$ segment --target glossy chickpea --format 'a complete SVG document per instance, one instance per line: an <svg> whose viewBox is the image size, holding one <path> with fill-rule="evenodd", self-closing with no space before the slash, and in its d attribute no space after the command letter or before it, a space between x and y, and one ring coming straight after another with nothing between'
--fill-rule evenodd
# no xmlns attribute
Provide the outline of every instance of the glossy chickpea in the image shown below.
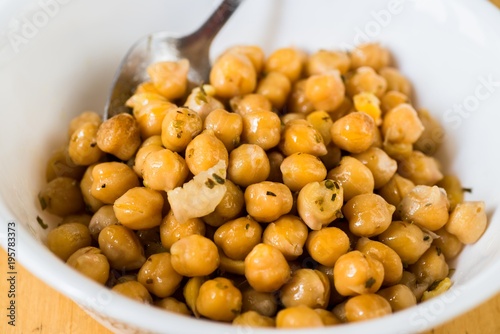
<svg viewBox="0 0 500 334"><path fill-rule="evenodd" d="M430 186L434 185L443 178L439 163L434 157L427 156L419 151L412 151L408 156L400 160L398 167L398 173L402 176L409 179L417 185L425 185Z"/></svg>
<svg viewBox="0 0 500 334"><path fill-rule="evenodd" d="M133 109L132 110L134 117L140 113L142 109L150 105L157 105L155 104L164 105L173 105L163 96L154 88L154 84L152 82L148 82L139 85L134 93L125 103L126 106Z"/></svg>
<svg viewBox="0 0 500 334"><path fill-rule="evenodd" d="M401 280L403 271L403 265L400 257L395 251L383 243L363 237L359 239L356 245L356 249L366 255L369 255L381 262L384 268L384 277L382 285L385 286L390 286L396 284Z"/></svg>
<svg viewBox="0 0 500 334"><path fill-rule="evenodd" d="M229 52L224 54L216 60L212 67L210 74L210 83L216 90L216 94L222 98L231 98L240 95L248 94L254 91L256 86L257 76L254 66L250 59L245 55L233 52Z"/></svg>
<svg viewBox="0 0 500 334"><path fill-rule="evenodd" d="M423 132L424 128L415 109L410 104L400 104L387 112L384 116L382 124L382 133L385 141L393 143L403 143L412 144L416 142Z"/></svg>
<svg viewBox="0 0 500 334"><path fill-rule="evenodd" d="M228 179L229 179L236 184L243 187L266 180L270 172L270 165L269 160L264 150L259 146L255 144L243 144L231 151L229 156L228 173Z"/></svg>
<svg viewBox="0 0 500 334"><path fill-rule="evenodd" d="M226 179L224 185L225 183L226 191L222 199L219 203L215 208L215 210L202 218L204 222L211 226L218 227L226 222L239 216L242 211L244 207L244 194L240 187L235 184L230 180Z"/></svg>
<svg viewBox="0 0 500 334"><path fill-rule="evenodd" d="M310 76L306 81L305 90L305 96L312 104L316 110L324 110L328 112L336 110L343 102L345 93L345 86L340 75L340 72L336 70L332 70L332 71Z"/></svg>
<svg viewBox="0 0 500 334"><path fill-rule="evenodd" d="M219 256L217 247L213 241L203 236L196 234L195 234L184 237L177 241L169 248L172 256L171 260L173 268L180 274L188 277L209 275L216 270L219 264Z"/></svg>
<svg viewBox="0 0 500 334"><path fill-rule="evenodd" d="M380 101L373 93L367 92L361 92L361 93L354 95L353 98L354 107L356 111L363 112L372 117L376 125L378 126L382 124L382 112L380 108Z"/></svg>
<svg viewBox="0 0 500 334"><path fill-rule="evenodd" d="M327 154L324 155L320 157L320 158L327 170L328 171L336 167L339 163L341 159L342 155L342 153L339 147L332 143L330 143L327 147L326 145L327 150Z"/></svg>
<svg viewBox="0 0 500 334"><path fill-rule="evenodd" d="M158 297L163 298L170 296L176 291L183 277L174 270L171 263L171 254L167 252L161 252L163 253L154 254L149 257L139 270L137 276L138 282L145 286L148 291Z"/></svg>
<svg viewBox="0 0 500 334"><path fill-rule="evenodd" d="M386 299L376 294L365 294L350 298L345 305L345 310L346 318L348 322L354 322L367 320L382 317L388 315L392 313L391 305Z"/></svg>
<svg viewBox="0 0 500 334"><path fill-rule="evenodd" d="M325 309L317 308L313 310L318 314L319 314L321 318L324 325L327 326L341 324L341 321L333 314L334 313Z"/></svg>
<svg viewBox="0 0 500 334"><path fill-rule="evenodd" d="M69 257L79 249L90 246L92 239L89 230L85 225L77 223L68 223L57 227L50 231L47 236L47 246L55 255L64 261L67 261Z"/></svg>
<svg viewBox="0 0 500 334"><path fill-rule="evenodd" d="M372 147L361 153L353 155L352 156L362 162L372 173L374 180L374 188L378 189L388 183L390 179L394 176L397 170L397 161L388 156L385 151L377 147Z"/></svg>
<svg viewBox="0 0 500 334"><path fill-rule="evenodd" d="M163 146L168 149L175 152L180 152L184 151L193 138L202 132L203 124L201 117L192 110L185 107L173 108L167 111L162 122L161 131L161 138Z"/></svg>
<svg viewBox="0 0 500 334"><path fill-rule="evenodd" d="M94 111L87 110L72 118L68 127L68 137L70 138L74 132L84 124L87 123L92 123L98 126L102 123L102 119L100 114L99 114Z"/></svg>
<svg viewBox="0 0 500 334"><path fill-rule="evenodd" d="M249 112L259 109L272 110L272 105L270 101L264 96L260 94L253 93L240 96L236 96L229 101L232 111L242 116Z"/></svg>
<svg viewBox="0 0 500 334"><path fill-rule="evenodd" d="M333 121L330 116L327 112L322 110L312 112L307 115L306 120L311 123L312 126L322 135L324 142L327 147L331 142L331 134L330 129L333 124Z"/></svg>
<svg viewBox="0 0 500 334"><path fill-rule="evenodd" d="M288 263L282 253L276 248L270 245L260 243L254 247L245 259L245 276L252 288L260 292L272 292L277 290L289 280L291 273Z"/></svg>
<svg viewBox="0 0 500 334"><path fill-rule="evenodd" d="M182 223L178 221L172 211L169 212L163 219L160 226L160 231L161 243L168 251L174 243L184 237L191 235L196 234L204 236L206 229L205 225L200 218L192 218Z"/></svg>
<svg viewBox="0 0 500 334"><path fill-rule="evenodd" d="M389 227L388 229L378 236L378 240L393 249L400 257L404 264L414 264L420 257L423 254L428 250L432 243L432 238L429 234L422 231L417 225L402 221L394 221Z"/></svg>
<svg viewBox="0 0 500 334"><path fill-rule="evenodd" d="M330 298L329 305L336 305L341 303L345 301L347 297L340 294L338 292L334 287L335 287L334 283L333 270L334 268L330 266L325 266L320 264L316 268L316 270L318 270L325 274L329 280L331 289L330 292Z"/></svg>
<svg viewBox="0 0 500 334"><path fill-rule="evenodd" d="M193 313L196 318L200 318L201 316L196 307L196 303L201 285L207 280L207 278L198 276L199 277L193 277L188 280L184 286L183 291L183 296L186 303L189 308Z"/></svg>
<svg viewBox="0 0 500 334"><path fill-rule="evenodd" d="M133 170L127 165L121 162L103 162L105 163L100 163L94 166L92 170L92 179L93 179L91 191L92 196L106 204L112 204L129 189L140 186L139 179Z"/></svg>
<svg viewBox="0 0 500 334"><path fill-rule="evenodd" d="M266 60L264 66L264 71L267 73L275 71L283 74L292 82L296 81L300 76L302 72L305 60L305 54L301 51L297 49L290 47L276 49Z"/></svg>
<svg viewBox="0 0 500 334"><path fill-rule="evenodd" d="M340 256L335 265L333 271L335 287L340 294L346 296L352 296L360 294L367 294L374 293L381 287L384 276L384 268L381 262L377 260L372 256L363 254L359 251L355 250Z"/></svg>
<svg viewBox="0 0 500 334"><path fill-rule="evenodd" d="M335 110L329 113L330 116L334 122L344 116L350 113L355 111L353 102L351 97L347 96L346 95L340 106Z"/></svg>
<svg viewBox="0 0 500 334"><path fill-rule="evenodd" d="M81 248L72 254L67 260L67 264L75 269L87 277L99 283L104 285L107 281L109 277L110 266L106 256L102 254L101 250L95 247L87 247Z"/></svg>
<svg viewBox="0 0 500 334"><path fill-rule="evenodd" d="M113 205L104 205L97 210L92 217L88 226L90 232L94 240L97 240L100 232L106 227L111 225L120 224L115 214L113 209Z"/></svg>
<svg viewBox="0 0 500 334"><path fill-rule="evenodd" d="M271 111L262 109L259 109L245 114L243 117L243 124L241 138L243 143L255 144L260 146L265 150L267 150L277 146L280 141L281 127L281 122L279 116L275 113Z"/></svg>
<svg viewBox="0 0 500 334"><path fill-rule="evenodd" d="M193 314L191 312L189 309L186 304L172 297L167 297L162 299L155 302L154 305L158 307L167 311L189 316Z"/></svg>
<svg viewBox="0 0 500 334"><path fill-rule="evenodd" d="M348 236L343 231L336 227L326 227L316 231L310 232L306 243L306 248L310 256L316 261L322 265L333 268L339 257L347 253L350 248L350 244Z"/></svg>
<svg viewBox="0 0 500 334"><path fill-rule="evenodd" d="M278 312L276 319L276 328L301 328L324 327L323 322L321 316L311 308L304 305L298 305L300 306L289 307L282 310Z"/></svg>
<svg viewBox="0 0 500 334"><path fill-rule="evenodd" d="M261 47L254 45L237 45L228 49L226 52L232 52L245 55L252 63L254 67L256 72L259 73L262 71L265 59L265 54Z"/></svg>
<svg viewBox="0 0 500 334"><path fill-rule="evenodd" d="M97 135L99 124L88 122L79 126L73 133L69 141L68 152L70 159L77 165L90 165L99 161L104 155L102 150L97 146Z"/></svg>
<svg viewBox="0 0 500 334"><path fill-rule="evenodd" d="M433 245L439 248L442 252L446 259L446 260L450 260L455 258L461 251L463 249L464 245L456 236L446 231L446 226L434 232L438 237L433 241Z"/></svg>
<svg viewBox="0 0 500 334"><path fill-rule="evenodd" d="M111 290L127 297L135 300L141 303L150 304L154 301L153 300L150 294L146 288L140 283L136 281L133 280L117 284L113 286Z"/></svg>
<svg viewBox="0 0 500 334"><path fill-rule="evenodd" d="M275 221L268 224L264 231L262 238L262 242L266 244L271 245L280 251L287 260L293 260L302 255L304 245L307 239L308 233L307 227L301 219L293 215L283 215Z"/></svg>
<svg viewBox="0 0 500 334"><path fill-rule="evenodd" d="M372 237L380 234L388 228L392 221L392 215L396 209L394 205L389 204L379 195L371 193L366 193L357 195L352 198L344 205L342 210L345 218L349 221L349 227L352 233L361 237Z"/></svg>
<svg viewBox="0 0 500 334"><path fill-rule="evenodd" d="M282 172L283 183L289 187L291 191L298 191L307 184L311 182L319 182L325 179L327 171L321 160L317 157L306 153L294 153L284 159L280 166L281 174Z"/></svg>
<svg viewBox="0 0 500 334"><path fill-rule="evenodd" d="M445 226L446 231L454 235L464 244L470 244L474 243L479 239L486 229L487 225L487 217L485 209L485 203L481 201L466 201L457 205L451 214L449 220Z"/></svg>
<svg viewBox="0 0 500 334"><path fill-rule="evenodd" d="M342 149L352 153L360 153L368 149L374 143L376 127L375 123L372 117L363 112L353 112L335 121L330 129L331 137L334 144Z"/></svg>
<svg viewBox="0 0 500 334"><path fill-rule="evenodd" d="M185 160L190 172L196 175L216 165L221 160L225 162L228 166L228 152L222 141L217 138L212 130L206 130L194 138L188 145L186 149Z"/></svg>
<svg viewBox="0 0 500 334"><path fill-rule="evenodd" d="M306 120L306 115L301 113L287 113L285 114L280 116L281 123L286 126L289 122L297 120Z"/></svg>
<svg viewBox="0 0 500 334"><path fill-rule="evenodd" d="M344 195L344 200L347 201L357 195L373 192L374 186L374 179L370 170L362 163L358 160L350 156L343 156L338 166L331 170L327 174L327 178L336 181L342 187Z"/></svg>
<svg viewBox="0 0 500 334"><path fill-rule="evenodd" d="M100 208L106 203L104 203L93 196L92 193L94 179L92 175L94 167L98 164L94 164L89 166L88 166L80 182L80 189L85 205L88 211L95 212Z"/></svg>
<svg viewBox="0 0 500 334"><path fill-rule="evenodd" d="M214 235L214 241L217 246L221 248L228 257L234 260L244 260L245 258L255 246L261 242L262 232L262 228L259 223L247 216L248 217L241 217L230 221L224 224L217 229Z"/></svg>
<svg viewBox="0 0 500 334"><path fill-rule="evenodd" d="M368 66L378 70L389 65L390 61L390 56L389 51L378 43L365 43L358 46L352 50L350 56L352 69L353 68L355 69L364 66Z"/></svg>
<svg viewBox="0 0 500 334"><path fill-rule="evenodd" d="M209 129L213 131L216 137L223 142L228 152L230 152L240 144L242 131L243 131L243 120L240 114L235 113L231 113L223 109L215 109L206 116L204 124L205 129Z"/></svg>
<svg viewBox="0 0 500 334"><path fill-rule="evenodd" d="M320 132L315 129L309 122L303 119L298 119L287 122L281 136L281 141L279 146L283 154L287 156L299 152L311 154L317 156L325 155L327 152L325 144Z"/></svg>
<svg viewBox="0 0 500 334"><path fill-rule="evenodd" d="M251 184L245 190L244 194L246 210L251 217L260 222L270 222L274 221L283 215L288 213L292 209L293 201L292 193L288 187L280 183L268 181L262 181L262 182Z"/></svg>
<svg viewBox="0 0 500 334"><path fill-rule="evenodd" d="M182 59L178 61L169 61L157 62L151 65L147 69L148 75L149 75L155 88L158 92L169 100L174 100L183 96L187 88L187 76L189 68L189 61L185 59Z"/></svg>
<svg viewBox="0 0 500 334"><path fill-rule="evenodd" d="M46 210L48 212L61 217L82 212L85 206L83 197L78 184L78 181L72 178L63 176L61 177L57 177L46 184L43 189L39 192L38 197L42 210Z"/></svg>
<svg viewBox="0 0 500 334"><path fill-rule="evenodd" d="M407 96L402 93L398 91L393 91L389 90L380 98L382 112L384 115L389 111L398 106L402 104L409 104L410 102L408 96Z"/></svg>
<svg viewBox="0 0 500 334"><path fill-rule="evenodd" d="M285 158L285 156L279 151L271 151L267 153L270 165L270 172L267 181L279 182L283 182L283 178L282 173L280 168L282 163Z"/></svg>
<svg viewBox="0 0 500 334"><path fill-rule="evenodd" d="M97 132L96 138L97 146L103 151L111 154L124 161L130 159L136 152L141 143L140 132L137 122L131 114L121 113L110 118L101 124Z"/></svg>
<svg viewBox="0 0 500 334"><path fill-rule="evenodd" d="M133 169L139 177L143 178L143 171L144 163L147 157L150 153L163 150L164 148L162 145L160 136L152 136L146 139L138 150L134 158L134 162ZM152 143L146 144L152 139L160 141L157 143Z"/></svg>
<svg viewBox="0 0 500 334"><path fill-rule="evenodd" d="M76 180L81 180L86 170L86 166L80 166L74 163L70 157L66 146L53 152L49 158L46 165L45 174L47 183L58 177L68 177L72 178Z"/></svg>
<svg viewBox="0 0 500 334"><path fill-rule="evenodd" d="M245 312L251 311L256 312L264 316L270 317L274 317L278 309L278 305L277 294L273 292L261 292L257 291L250 286L248 286L242 290L242 311Z"/></svg>
<svg viewBox="0 0 500 334"><path fill-rule="evenodd" d="M403 177L396 172L387 183L378 189L378 193L389 203L397 207L401 201L416 185L410 180Z"/></svg>
<svg viewBox="0 0 500 334"><path fill-rule="evenodd" d="M393 312L397 312L408 308L416 305L417 301L415 296L410 288L403 284L395 284L395 285L379 290L377 294L387 300L389 303Z"/></svg>
<svg viewBox="0 0 500 334"><path fill-rule="evenodd" d="M113 209L116 217L123 225L131 229L137 230L142 229L147 229L159 226L162 220L162 213L164 201L163 196L155 190L143 187L136 187L129 190L115 201L113 205Z"/></svg>
<svg viewBox="0 0 500 334"><path fill-rule="evenodd" d="M265 96L271 103L273 107L279 110L283 108L291 90L291 83L289 78L284 74L280 72L275 71L267 73L259 82L256 89L256 93Z"/></svg>
<svg viewBox="0 0 500 334"><path fill-rule="evenodd" d="M444 141L445 132L443 128L439 122L430 114L428 110L424 109L419 109L417 112L420 119L424 128L424 130L418 140L414 144L415 149L421 151L427 155L434 155Z"/></svg>
<svg viewBox="0 0 500 334"><path fill-rule="evenodd" d="M379 69L378 71L381 76L384 77L387 83L387 91L398 91L407 96L411 96L412 88L410 83L408 79L397 69L393 67L387 66L389 67L384 67Z"/></svg>
<svg viewBox="0 0 500 334"><path fill-rule="evenodd" d="M169 111L177 107L173 104L166 101L157 102L149 103L139 109L135 108L133 114L137 122L140 132L141 138L146 139L152 136L161 135L162 131L162 124L165 117Z"/></svg>
<svg viewBox="0 0 500 334"><path fill-rule="evenodd" d="M233 320L232 324L237 326L252 327L268 327L275 328L275 321L273 318L262 315L257 312L253 311L248 311L239 315Z"/></svg>
<svg viewBox="0 0 500 334"><path fill-rule="evenodd" d="M194 112L199 115L203 122L209 114L216 109L220 109L224 108L224 104L213 96L217 95L216 94L216 90L213 86L209 85L201 85L198 87L194 88L190 94L185 101L184 106L190 109Z"/></svg>
<svg viewBox="0 0 500 334"><path fill-rule="evenodd" d="M159 191L168 191L180 186L186 181L189 173L188 166L185 159L176 152L174 152L168 149L161 149L159 150L154 150L147 155L143 163L142 169L143 183L146 187Z"/></svg>
<svg viewBox="0 0 500 334"><path fill-rule="evenodd" d="M444 189L446 193L448 200L450 204L450 212L452 212L456 206L464 201L464 188L461 183L459 178L454 175L444 175L440 181L436 183L437 186Z"/></svg>
<svg viewBox="0 0 500 334"><path fill-rule="evenodd" d="M111 225L104 228L99 235L98 239L99 247L103 253L108 258L111 268L119 270L132 270L140 268L146 260L143 247L139 239L133 231L121 225Z"/></svg>
<svg viewBox="0 0 500 334"><path fill-rule="evenodd" d="M245 272L245 267L244 260L236 260L232 259L225 255L223 251L219 249L219 254L220 262L218 270L222 273L228 274L231 275L231 274L240 275L237 277L241 277L244 276Z"/></svg>
<svg viewBox="0 0 500 334"><path fill-rule="evenodd" d="M218 277L207 281L201 285L196 302L196 308L200 314L210 319L215 320L229 322L231 321L241 312L242 298L241 292L236 288L230 280L222 277Z"/></svg>
<svg viewBox="0 0 500 334"><path fill-rule="evenodd" d="M442 253L441 249L435 246L431 246L416 262L409 267L409 271L416 275L417 281L426 283L430 285L431 284L436 281L439 281L447 277L449 273L449 268L445 258Z"/></svg>
<svg viewBox="0 0 500 334"><path fill-rule="evenodd" d="M417 281L417 279L416 275L409 271L404 270L406 271L403 271L403 276L399 284L402 284L408 287L411 291L415 297L417 301L418 302L422 301L422 297L424 293L429 289L430 284L425 282L421 282Z"/></svg>
<svg viewBox="0 0 500 334"><path fill-rule="evenodd" d="M340 51L320 50L310 55L311 56L307 59L306 66L306 74L309 76L317 74L321 74L333 70L338 70L341 74L345 74L350 68L351 61L347 53Z"/></svg>
<svg viewBox="0 0 500 334"><path fill-rule="evenodd" d="M291 113L306 114L314 111L315 109L311 101L308 100L305 94L305 90L307 79L301 79L293 84L287 101L286 106L287 113Z"/></svg>
<svg viewBox="0 0 500 334"><path fill-rule="evenodd" d="M79 223L89 227L90 221L92 217L92 216L86 213L80 213L76 214L68 215L64 217L63 218L59 224L60 225L71 223Z"/></svg>
<svg viewBox="0 0 500 334"><path fill-rule="evenodd" d="M280 288L280 299L285 307L291 307L301 305L305 305L311 308L320 308L324 309L328 306L330 295L330 284L327 276L320 271L306 268L295 270L293 273L290 280Z"/></svg>
<svg viewBox="0 0 500 334"><path fill-rule="evenodd" d="M349 97L352 97L360 93L364 92L373 93L376 97L381 98L384 94L386 92L387 84L386 80L381 76L377 74L373 68L364 66L357 69L353 72L347 77L345 86L346 92Z"/></svg>

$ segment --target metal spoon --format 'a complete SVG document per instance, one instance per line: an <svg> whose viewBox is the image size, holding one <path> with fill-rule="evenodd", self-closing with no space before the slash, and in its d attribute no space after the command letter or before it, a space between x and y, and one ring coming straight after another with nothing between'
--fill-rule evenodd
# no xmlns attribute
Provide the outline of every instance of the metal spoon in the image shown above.
<svg viewBox="0 0 500 334"><path fill-rule="evenodd" d="M150 64L159 61L173 61L185 58L190 61L190 69L188 75L190 81L196 83L207 82L210 70L209 55L209 48L216 35L234 12L243 0L224 0L203 25L191 34L184 36L177 36L169 32L157 32L144 37L133 45L123 60L115 76L104 112L104 120L120 113L130 111L124 104L132 94L137 85L149 79L146 70Z"/></svg>

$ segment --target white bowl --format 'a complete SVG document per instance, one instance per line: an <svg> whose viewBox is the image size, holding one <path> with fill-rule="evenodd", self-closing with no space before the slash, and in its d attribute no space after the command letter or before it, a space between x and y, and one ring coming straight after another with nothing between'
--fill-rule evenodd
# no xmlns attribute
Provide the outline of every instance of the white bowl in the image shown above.
<svg viewBox="0 0 500 334"><path fill-rule="evenodd" d="M294 0L280 1L253 0L245 2L214 41L212 56L233 44L259 44L268 52L278 47L292 45L310 51L322 48L347 48L369 39L379 41L391 50L401 71L413 82L419 106L428 108L441 121L447 132L440 156L444 158L446 170L457 174L466 186L474 189L467 199L485 200L490 225L480 241L464 249L455 264L454 285L447 293L415 307L381 319L331 328L297 331L293 333L407 333L423 331L446 321L470 309L500 291L500 218L497 211L500 203L498 168L500 164L500 132L497 127L500 122L500 11L486 1L450 0L413 0L367 1ZM0 91L2 104L0 176L2 245L7 248L7 222L14 222L17 230L16 253L20 262L43 281L74 300L111 330L124 333L244 333L246 329L176 315L136 303L95 284L71 269L49 252L43 243L48 231L39 226L36 216L51 220L38 206L37 194L44 183L44 168L48 153L62 144L66 138L66 127L73 116L86 109L101 111L116 68L129 46L140 37L152 31L167 30L183 33L193 30L214 9L215 1L180 1L152 0L148 1L90 0L85 1L53 0L28 1L8 0L0 3ZM275 333L275 331L254 329L254 333Z"/></svg>

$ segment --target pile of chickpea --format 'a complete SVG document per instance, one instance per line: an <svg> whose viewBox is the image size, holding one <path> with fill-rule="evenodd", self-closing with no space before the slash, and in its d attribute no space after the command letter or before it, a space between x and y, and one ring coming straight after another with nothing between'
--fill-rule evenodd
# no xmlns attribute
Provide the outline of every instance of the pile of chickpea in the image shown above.
<svg viewBox="0 0 500 334"><path fill-rule="evenodd" d="M235 46L225 51L213 64L209 84L193 88L188 79L189 61L155 63L148 68L151 81L140 84L127 104L132 114L120 114L103 121L97 113L85 112L70 121L67 144L50 158L46 170L47 184L38 196L43 210L63 218L48 234L47 245L53 253L83 274L121 294L178 313L241 325L286 328L325 326L380 317L412 306L447 290L451 285L448 262L457 256L465 244L477 242L487 226L484 202L464 201L464 190L456 176L443 174L434 154L443 138L443 130L426 110L417 110L411 105L412 89L408 79L392 66L389 51L377 43L368 43L347 52L322 50L309 54L291 47L277 49L267 57L258 46Z"/></svg>

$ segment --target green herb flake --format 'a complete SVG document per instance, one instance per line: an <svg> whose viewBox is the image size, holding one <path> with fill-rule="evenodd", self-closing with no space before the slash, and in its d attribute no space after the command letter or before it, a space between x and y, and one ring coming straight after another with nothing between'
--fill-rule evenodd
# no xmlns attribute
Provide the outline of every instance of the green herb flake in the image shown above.
<svg viewBox="0 0 500 334"><path fill-rule="evenodd" d="M463 192L472 193L472 188L462 188L462 190Z"/></svg>
<svg viewBox="0 0 500 334"><path fill-rule="evenodd" d="M438 281L434 281L429 287L427 291L431 291L436 289L439 284L442 280L436 280Z"/></svg>
<svg viewBox="0 0 500 334"><path fill-rule="evenodd" d="M334 181L334 185L336 189L340 189L340 187L338 183L339 182Z"/></svg>
<svg viewBox="0 0 500 334"><path fill-rule="evenodd" d="M106 188L106 184L105 183L101 185L101 188Z"/></svg>
<svg viewBox="0 0 500 334"><path fill-rule="evenodd" d="M38 197L39 199L40 205L43 211L44 210L47 208L47 203L44 197L39 195Z"/></svg>
<svg viewBox="0 0 500 334"><path fill-rule="evenodd" d="M335 201L336 199L337 194L335 192L333 195L332 193L331 201Z"/></svg>
<svg viewBox="0 0 500 334"><path fill-rule="evenodd" d="M245 230L248 230L250 226L250 225L248 222L245 226Z"/></svg>
<svg viewBox="0 0 500 334"><path fill-rule="evenodd" d="M90 145L90 147L94 148L97 144L96 142L92 142Z"/></svg>
<svg viewBox="0 0 500 334"><path fill-rule="evenodd" d="M195 98L195 102L199 105L201 105L203 103L208 103L207 95L203 87L203 85L202 83L199 87L199 91L196 95Z"/></svg>
<svg viewBox="0 0 500 334"><path fill-rule="evenodd" d="M425 235L423 238L424 241L428 241L430 238L430 236L429 235Z"/></svg>
<svg viewBox="0 0 500 334"><path fill-rule="evenodd" d="M209 189L213 189L215 185L215 182L211 179L209 177L205 183L205 184Z"/></svg>
<svg viewBox="0 0 500 334"><path fill-rule="evenodd" d="M325 187L329 189L333 189L334 187L334 181L333 181L329 179L325 181Z"/></svg>
<svg viewBox="0 0 500 334"><path fill-rule="evenodd" d="M440 247L436 247L436 251L438 256L440 256L442 253L442 251Z"/></svg>
<svg viewBox="0 0 500 334"><path fill-rule="evenodd" d="M376 283L376 280L372 277L370 277L365 283L365 288L369 289L370 288Z"/></svg>
<svg viewBox="0 0 500 334"><path fill-rule="evenodd" d="M426 203L425 206L426 207L428 207L432 205L432 203L428 202L430 203Z"/></svg>
<svg viewBox="0 0 500 334"><path fill-rule="evenodd" d="M218 184L224 184L225 182L224 178L221 177L215 173L213 173L212 176Z"/></svg>
<svg viewBox="0 0 500 334"><path fill-rule="evenodd" d="M274 192L268 191L267 190L266 195L276 197L277 196Z"/></svg>
<svg viewBox="0 0 500 334"><path fill-rule="evenodd" d="M37 216L36 219L38 223L43 229L47 229L48 227L48 225L44 223L43 219L41 217Z"/></svg>

